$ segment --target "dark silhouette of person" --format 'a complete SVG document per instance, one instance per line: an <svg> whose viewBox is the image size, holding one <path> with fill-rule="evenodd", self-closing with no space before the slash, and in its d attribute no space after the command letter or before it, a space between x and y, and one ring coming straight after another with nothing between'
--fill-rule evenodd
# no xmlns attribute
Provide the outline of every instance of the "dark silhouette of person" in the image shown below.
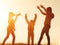
<svg viewBox="0 0 60 45"><path fill-rule="evenodd" d="M15 27L15 22L20 14L20 13L16 15L12 12L9 12L8 21L7 33L7 34L2 44L3 45L4 45L10 34L11 34L13 38L12 43L12 45L14 45L15 39L15 33L14 35ZM16 16L16 17L13 21L13 17Z"/></svg>
<svg viewBox="0 0 60 45"><path fill-rule="evenodd" d="M30 39L31 37L31 41L32 45L34 44L34 28L37 17L37 14L35 14L35 16L34 20L32 20L28 21L27 14L25 14L25 18L28 25L28 45L30 45Z"/></svg>
<svg viewBox="0 0 60 45"><path fill-rule="evenodd" d="M40 44L44 34L46 34L47 39L48 41L48 45L50 45L50 41L49 30L51 26L51 21L54 17L54 14L52 12L52 8L51 7L47 7L47 9L44 9L46 8L42 5L38 6L37 5L38 10L44 15L46 16L45 19L44 26L41 33L41 36L38 42L38 45ZM44 13L41 9L42 8L43 8L45 12ZM41 7L41 8L40 8L40 7Z"/></svg>

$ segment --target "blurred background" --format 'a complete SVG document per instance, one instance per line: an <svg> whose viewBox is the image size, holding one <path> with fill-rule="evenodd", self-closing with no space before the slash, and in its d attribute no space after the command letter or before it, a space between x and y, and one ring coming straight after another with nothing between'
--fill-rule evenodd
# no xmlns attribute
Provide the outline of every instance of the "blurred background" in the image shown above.
<svg viewBox="0 0 60 45"><path fill-rule="evenodd" d="M51 26L49 34L50 34L51 42L52 44L56 45L60 45L60 34L59 36L60 32L60 19L59 21L60 17L59 14L60 16L60 9L59 11L60 7L60 1L58 0L0 0L0 42L1 44L6 36L7 32L8 18L8 13L10 12L14 12L16 14L21 13L21 16L19 16L15 24L15 29L16 29L15 33L16 37L15 43L27 43L27 39L29 39L27 37L28 33L27 26L28 26L25 20L25 13L29 14L28 15L28 19L30 20L34 18L34 14L37 13L37 20L35 25L34 36L34 43L37 43L39 39L41 32L42 29L44 24L45 16L43 16L37 8L37 5L41 5L40 4L47 8L48 7L52 7L52 12L53 12L55 16L51 23ZM45 35L44 35L43 39L41 43L44 44L46 44L47 43L47 39ZM6 42L7 43L12 43L12 37L11 34Z"/></svg>

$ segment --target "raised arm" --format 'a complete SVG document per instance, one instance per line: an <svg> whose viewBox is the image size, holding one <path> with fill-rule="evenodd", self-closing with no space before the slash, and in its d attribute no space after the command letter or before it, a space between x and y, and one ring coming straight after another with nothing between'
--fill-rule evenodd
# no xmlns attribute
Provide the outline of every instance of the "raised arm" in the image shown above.
<svg viewBox="0 0 60 45"><path fill-rule="evenodd" d="M46 11L46 10L44 6L42 5L39 6L44 9L45 13Z"/></svg>
<svg viewBox="0 0 60 45"><path fill-rule="evenodd" d="M29 23L27 16L27 14L25 14L25 18L27 23Z"/></svg>
<svg viewBox="0 0 60 45"><path fill-rule="evenodd" d="M41 10L39 6L37 6L37 10L38 8L39 10L42 14L46 15L46 13L45 13Z"/></svg>
<svg viewBox="0 0 60 45"><path fill-rule="evenodd" d="M17 19L19 15L20 17L21 13L17 13L19 14L15 15L16 17L14 21L14 23Z"/></svg>
<svg viewBox="0 0 60 45"><path fill-rule="evenodd" d="M37 14L35 14L34 22L36 22L37 16Z"/></svg>

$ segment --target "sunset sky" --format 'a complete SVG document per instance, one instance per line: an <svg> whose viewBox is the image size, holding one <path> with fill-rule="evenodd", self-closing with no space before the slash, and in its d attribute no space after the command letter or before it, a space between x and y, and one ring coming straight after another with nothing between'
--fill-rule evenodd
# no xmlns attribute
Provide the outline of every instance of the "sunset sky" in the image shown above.
<svg viewBox="0 0 60 45"><path fill-rule="evenodd" d="M60 0L0 0L0 43L2 43L4 39L5 38L7 33L8 19L8 13L10 12L14 12L16 14L21 13L21 16L19 16L15 24L15 29L16 29L15 33L16 37L15 43L27 43L27 39L29 39L27 37L28 33L27 26L28 26L25 19L25 13L29 14L28 15L28 18L29 20L34 19L34 14L37 13L37 18L35 26L34 35L34 43L37 43L39 39L41 32L42 29L44 24L45 16L42 15L37 8L37 5L41 5L39 4L45 5L43 6L47 8L48 7L52 7L52 12L53 12L55 16L51 23L51 26L49 34L50 34L51 42L52 43L58 45L60 45L60 19L59 21L60 17L59 14L60 16ZM7 43L11 43L12 39L12 38L11 34L6 42ZM42 42L43 44L47 43L47 39L45 35L44 36Z"/></svg>

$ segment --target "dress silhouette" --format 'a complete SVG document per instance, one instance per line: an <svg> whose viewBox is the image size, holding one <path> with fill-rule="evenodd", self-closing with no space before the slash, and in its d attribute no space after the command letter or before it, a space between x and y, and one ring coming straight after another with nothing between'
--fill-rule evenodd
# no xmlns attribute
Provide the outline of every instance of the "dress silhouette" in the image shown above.
<svg viewBox="0 0 60 45"><path fill-rule="evenodd" d="M42 5L36 7L39 9L38 10L44 15L46 16L45 19L44 26L42 30L40 38L38 42L38 45L40 45L42 39L44 34L46 34L47 39L48 41L48 45L50 45L50 41L49 30L51 26L51 21L54 17L54 14L52 12L52 8L51 7L47 7L47 9L44 9L46 8ZM43 8L45 12L44 13L41 9L42 8ZM41 8L40 7L41 6Z"/></svg>
<svg viewBox="0 0 60 45"><path fill-rule="evenodd" d="M31 41L32 45L34 44L34 28L37 16L37 14L35 14L35 16L34 20L32 20L28 21L27 14L25 14L25 18L28 25L28 45L30 45L30 39L31 37Z"/></svg>
<svg viewBox="0 0 60 45"><path fill-rule="evenodd" d="M15 27L15 22L17 19L17 18L20 14L20 13L16 15L12 12L9 12L8 21L7 33L7 35L4 40L2 44L3 45L4 45L10 34L11 34L13 38L12 43L12 45L14 45L15 39L15 33L14 35ZM13 20L13 16L16 16L15 20Z"/></svg>

